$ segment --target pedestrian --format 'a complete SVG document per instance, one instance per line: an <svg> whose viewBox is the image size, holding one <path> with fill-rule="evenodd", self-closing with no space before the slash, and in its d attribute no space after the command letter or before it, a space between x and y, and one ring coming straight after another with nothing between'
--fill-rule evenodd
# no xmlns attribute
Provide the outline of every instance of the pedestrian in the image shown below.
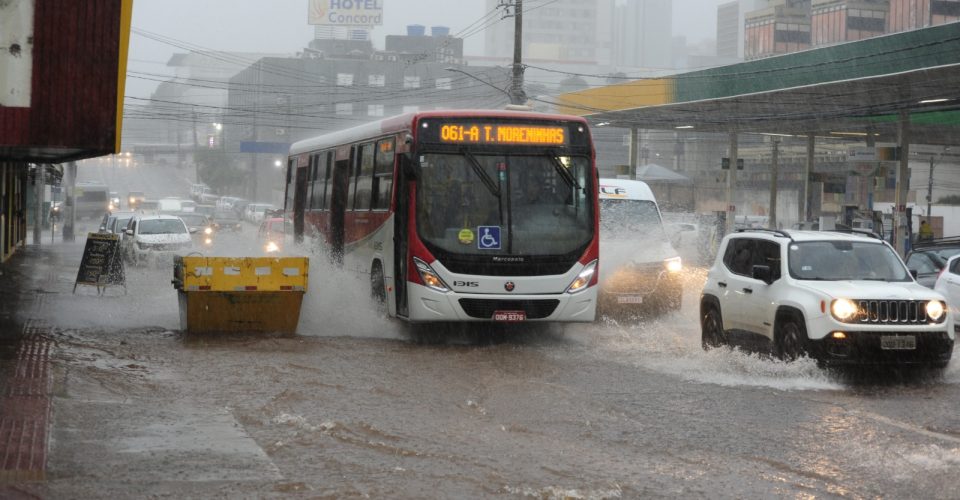
<svg viewBox="0 0 960 500"><path fill-rule="evenodd" d="M929 241L933 239L933 231L931 227L926 220L922 220L919 227L918 236L918 241Z"/></svg>

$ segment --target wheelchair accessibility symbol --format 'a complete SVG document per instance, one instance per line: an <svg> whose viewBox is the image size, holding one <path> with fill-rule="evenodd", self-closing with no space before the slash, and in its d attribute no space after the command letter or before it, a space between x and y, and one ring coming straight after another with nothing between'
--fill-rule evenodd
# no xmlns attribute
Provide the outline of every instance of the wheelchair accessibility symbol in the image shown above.
<svg viewBox="0 0 960 500"><path fill-rule="evenodd" d="M479 236L477 239L478 245L478 249L485 250L501 250L500 227L498 226L478 226L478 232Z"/></svg>

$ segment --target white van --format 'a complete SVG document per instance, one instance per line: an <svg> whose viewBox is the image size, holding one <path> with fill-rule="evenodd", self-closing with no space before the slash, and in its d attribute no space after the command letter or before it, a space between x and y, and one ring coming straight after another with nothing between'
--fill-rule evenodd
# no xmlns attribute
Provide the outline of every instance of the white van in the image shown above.
<svg viewBox="0 0 960 500"><path fill-rule="evenodd" d="M163 213L182 212L183 210L182 203L180 199L176 198L163 198L158 200L157 211Z"/></svg>
<svg viewBox="0 0 960 500"><path fill-rule="evenodd" d="M645 182L623 179L601 178L599 184L600 212L600 248L601 258L598 306L602 314L637 311L667 311L680 309L682 294L682 263L678 252L674 249L664 228L659 208L651 190Z"/></svg>

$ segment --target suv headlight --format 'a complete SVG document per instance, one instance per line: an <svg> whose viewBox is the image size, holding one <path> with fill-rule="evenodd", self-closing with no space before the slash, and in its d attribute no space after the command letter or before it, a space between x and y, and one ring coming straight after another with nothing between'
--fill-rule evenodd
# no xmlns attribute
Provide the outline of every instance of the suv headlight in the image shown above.
<svg viewBox="0 0 960 500"><path fill-rule="evenodd" d="M591 281L591 279L596 271L597 261L595 260L587 265L579 274L568 287L566 291L568 293L576 293L586 288Z"/></svg>
<svg viewBox="0 0 960 500"><path fill-rule="evenodd" d="M936 300L931 300L926 303L925 310L928 317L935 322L938 322L945 317L944 316L946 309L942 301Z"/></svg>
<svg viewBox="0 0 960 500"><path fill-rule="evenodd" d="M680 256L669 258L664 260L664 265L666 269L670 272L678 272L682 270L682 260Z"/></svg>
<svg viewBox="0 0 960 500"><path fill-rule="evenodd" d="M449 288L434 270L426 263L418 258L414 257L413 260L420 276L425 286L439 292L447 292L451 290Z"/></svg>
<svg viewBox="0 0 960 500"><path fill-rule="evenodd" d="M848 299L834 299L831 305L831 312L835 318L841 321L847 321L854 317L858 312L858 307L854 302Z"/></svg>

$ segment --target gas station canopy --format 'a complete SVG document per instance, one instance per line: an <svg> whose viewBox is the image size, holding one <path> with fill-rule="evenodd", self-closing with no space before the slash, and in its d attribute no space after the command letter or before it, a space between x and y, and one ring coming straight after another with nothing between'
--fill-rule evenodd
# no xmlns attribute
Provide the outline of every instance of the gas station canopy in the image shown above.
<svg viewBox="0 0 960 500"><path fill-rule="evenodd" d="M557 111L588 117L593 123L626 128L686 130L692 132L750 132L775 134L862 137L874 132L876 141L896 142L901 111L910 114L911 135L924 144L949 145L960 142L960 22L895 34L753 61L665 77L637 80L560 95Z"/></svg>

